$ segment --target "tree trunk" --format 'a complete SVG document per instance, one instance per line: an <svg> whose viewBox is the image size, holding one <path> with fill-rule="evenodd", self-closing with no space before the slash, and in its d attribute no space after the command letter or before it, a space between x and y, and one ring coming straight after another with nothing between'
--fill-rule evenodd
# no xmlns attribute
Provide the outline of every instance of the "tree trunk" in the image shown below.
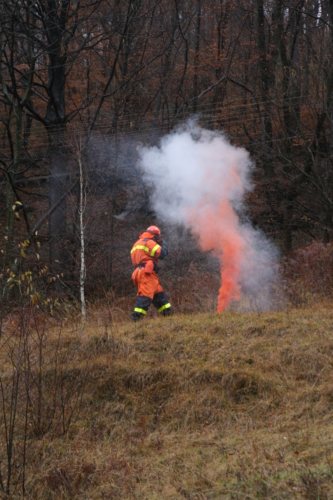
<svg viewBox="0 0 333 500"><path fill-rule="evenodd" d="M193 112L196 113L197 109L197 101L196 97L198 96L198 84L199 62L200 40L201 13L201 0L197 0L197 18L196 22L195 41L195 51L194 74L194 95L193 108Z"/></svg>
<svg viewBox="0 0 333 500"><path fill-rule="evenodd" d="M56 127L53 129L49 130L49 144L50 164L49 171L50 175L49 179L49 206L50 210L56 204L63 195L67 188L66 150L63 139L64 135L63 127ZM65 248L66 230L66 222L67 202L65 197L56 209L50 214L49 219L50 253L50 263L52 271L58 276L65 271L66 265L66 252ZM56 281L58 292L62 291L63 287L59 279Z"/></svg>
<svg viewBox="0 0 333 500"><path fill-rule="evenodd" d="M59 200L66 190L67 182L67 168L66 145L64 140L66 119L65 106L66 65L67 57L62 52L63 38L70 0L63 0L61 4L61 12L59 16L51 1L49 2L45 22L49 44L48 58L49 56L48 70L49 76L47 89L48 93L48 101L45 119L48 131L50 164L49 171L49 207L52 208ZM58 275L67 270L65 249L66 227L66 198L64 198L57 208L50 214L49 221L50 251L50 266L53 272ZM61 281L57 279L57 291L61 292L63 288Z"/></svg>
<svg viewBox="0 0 333 500"><path fill-rule="evenodd" d="M299 33L300 25L300 13L294 9L290 9L290 23L293 36L292 46L290 51L291 53L290 83L289 82L290 92L291 125L293 136L298 135L300 126L301 114L301 86L300 63ZM298 8L302 9L302 5Z"/></svg>
<svg viewBox="0 0 333 500"><path fill-rule="evenodd" d="M269 103L269 84L270 80L269 75L269 66L267 58L267 54L265 36L265 29L264 25L265 21L263 0L257 0L258 28L258 38L259 60L260 83L264 112L264 117L262 118L263 136L263 146L266 151L266 154L269 155L269 151L272 147L272 128L271 111ZM272 161L267 160L264 165L265 175L268 177L272 177L274 173L274 169Z"/></svg>
<svg viewBox="0 0 333 500"><path fill-rule="evenodd" d="M6 235L7 239L6 244L6 259L5 257L6 265L15 273L18 267L15 263L14 250L14 231L15 217L13 207L16 198L13 189L13 184L15 184L16 173L20 164L23 144L23 130L22 107L19 102L17 105L13 103L15 118L15 133L14 156L13 160L9 165L9 171L7 172L6 195Z"/></svg>
<svg viewBox="0 0 333 500"><path fill-rule="evenodd" d="M293 207L293 203L289 201L286 201L285 204L283 218L283 240L284 252L287 256L292 250L293 243L292 238L292 223Z"/></svg>
<svg viewBox="0 0 333 500"><path fill-rule="evenodd" d="M79 210L80 222L80 254L81 258L80 271L80 291L81 311L82 323L86 323L86 312L85 289L86 268L85 265L85 242L84 227L83 216L85 208L84 178L82 163L81 148L78 153L78 158L80 177L80 206Z"/></svg>
<svg viewBox="0 0 333 500"><path fill-rule="evenodd" d="M114 250L114 223L115 207L117 191L117 176L118 172L119 150L119 143L118 136L116 130L115 137L115 155L113 169L112 194L112 200L110 222L110 253L109 276L109 281L108 286L109 290L112 286L113 278L113 272Z"/></svg>

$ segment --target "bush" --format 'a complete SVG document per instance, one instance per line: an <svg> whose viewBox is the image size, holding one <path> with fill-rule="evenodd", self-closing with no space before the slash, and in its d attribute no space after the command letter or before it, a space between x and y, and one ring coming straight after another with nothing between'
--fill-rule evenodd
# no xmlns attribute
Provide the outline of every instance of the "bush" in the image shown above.
<svg viewBox="0 0 333 500"><path fill-rule="evenodd" d="M308 246L301 248L294 252L292 256L286 259L283 264L284 270L284 274L287 291L292 303L297 304L308 302L310 300L321 300L332 296L333 290L333 242L326 245L320 242L315 242Z"/></svg>

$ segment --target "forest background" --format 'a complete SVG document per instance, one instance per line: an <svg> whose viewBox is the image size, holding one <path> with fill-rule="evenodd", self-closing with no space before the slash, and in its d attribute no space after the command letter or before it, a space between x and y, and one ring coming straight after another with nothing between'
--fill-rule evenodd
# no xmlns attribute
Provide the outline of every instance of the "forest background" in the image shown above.
<svg viewBox="0 0 333 500"><path fill-rule="evenodd" d="M78 303L83 282L88 302L107 297L130 310L135 293L131 280L130 248L144 227L156 221L149 203L149 189L144 183L137 165L138 144L157 145L160 137L193 117L204 127L223 132L234 145L246 147L255 163L253 174L254 188L248 195L246 205L251 222L273 239L283 255L284 288L294 302L305 301L306 291L331 294L333 253L331 248L333 197L332 187L333 25L333 1L303 0L294 2L278 0L154 0L140 1L2 0L0 6L0 188L1 294L3 305L12 304L16 288L29 278L26 298L37 302L48 297L50 308L62 298ZM220 282L213 262L199 251L195 242L186 230L165 225L161 226L172 252L163 273L174 305L180 311L207 309L209 301L213 301Z"/></svg>

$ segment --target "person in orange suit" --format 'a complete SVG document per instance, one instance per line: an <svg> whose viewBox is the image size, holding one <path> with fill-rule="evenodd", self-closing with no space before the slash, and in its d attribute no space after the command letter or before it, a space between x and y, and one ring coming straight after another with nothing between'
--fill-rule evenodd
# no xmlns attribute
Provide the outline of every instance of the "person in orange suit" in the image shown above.
<svg viewBox="0 0 333 500"><path fill-rule="evenodd" d="M167 299L161 286L157 275L158 269L158 259L163 260L168 254L168 248L166 242L161 239L161 230L156 226L151 226L139 236L139 240L133 246L131 252L131 257L133 265L135 269L132 275L133 282L138 288L137 298L134 310L131 316L132 321L137 321L144 318L148 310L151 302L163 316L167 316L173 313L171 305Z"/></svg>

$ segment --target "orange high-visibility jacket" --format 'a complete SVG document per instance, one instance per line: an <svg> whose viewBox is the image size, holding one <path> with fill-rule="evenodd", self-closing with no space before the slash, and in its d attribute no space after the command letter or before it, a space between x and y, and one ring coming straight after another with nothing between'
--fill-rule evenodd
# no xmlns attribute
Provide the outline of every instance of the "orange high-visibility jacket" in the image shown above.
<svg viewBox="0 0 333 500"><path fill-rule="evenodd" d="M160 258L162 247L158 244L151 238L145 238L145 233L143 233L138 241L134 245L131 251L131 257L134 268L135 267L141 264L145 264L151 260L157 265L159 256Z"/></svg>

